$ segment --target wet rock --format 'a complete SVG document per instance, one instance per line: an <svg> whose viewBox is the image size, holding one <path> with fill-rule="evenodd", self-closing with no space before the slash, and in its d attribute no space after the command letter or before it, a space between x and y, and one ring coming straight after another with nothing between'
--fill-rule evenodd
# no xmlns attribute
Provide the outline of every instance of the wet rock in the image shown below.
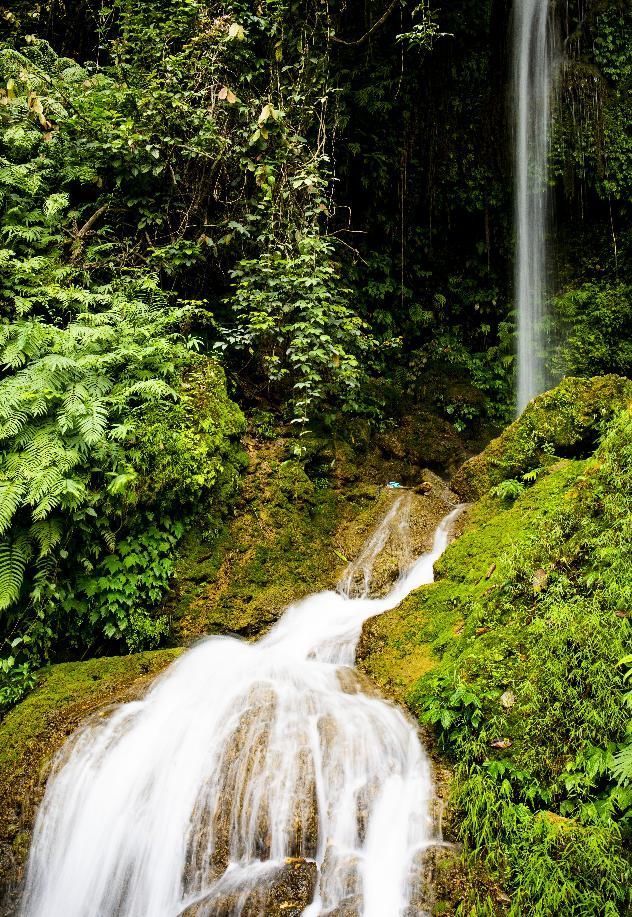
<svg viewBox="0 0 632 917"><path fill-rule="evenodd" d="M365 675L353 668L346 666L341 666L337 672L337 677L339 685L342 691L347 694L362 694L366 696L381 697L375 686Z"/></svg>
<svg viewBox="0 0 632 917"><path fill-rule="evenodd" d="M361 917L362 913L362 897L357 897L344 902L332 909L323 912L323 917Z"/></svg>
<svg viewBox="0 0 632 917"><path fill-rule="evenodd" d="M362 884L360 872L360 860L357 855L346 850L341 851L333 845L329 845L325 853L321 869L320 889L323 907L323 917L361 917L362 911Z"/></svg>
<svg viewBox="0 0 632 917"><path fill-rule="evenodd" d="M255 875L251 881L218 883L218 889L202 900L184 909L177 917L262 917L299 917L313 900L317 879L317 867L315 862L302 858L286 859L284 864L267 872L263 875ZM229 886L223 889L224 884Z"/></svg>
<svg viewBox="0 0 632 917"><path fill-rule="evenodd" d="M251 687L246 708L225 746L215 781L207 784L198 797L192 820L187 861L186 885L189 890L206 886L217 880L232 862L248 861L254 857L266 861L271 855L272 834L271 815L275 805L274 798L265 782L265 774L271 758L283 752L275 746L273 725L277 712L278 698L268 685L262 683ZM293 775L294 787L291 810L288 814L288 854L307 859L315 857L318 841L318 807L313 760L306 735L303 742L298 734ZM251 793L252 786L259 786L261 792Z"/></svg>
<svg viewBox="0 0 632 917"><path fill-rule="evenodd" d="M420 915L432 913L436 898L437 877L444 865L454 857L454 848L450 845L438 843L430 846L418 854L413 861L409 878L411 892L409 905L404 912L404 917L420 917Z"/></svg>
<svg viewBox="0 0 632 917"><path fill-rule="evenodd" d="M505 480L521 478L526 472L554 462L556 458L582 458L592 453L605 422L625 408L632 394L632 381L615 375L608 375L585 379L567 377L555 388L535 398L516 421L488 445L482 453L467 461L453 478L452 487L463 499L472 500L480 498L494 486Z"/></svg>
<svg viewBox="0 0 632 917"><path fill-rule="evenodd" d="M451 423L429 412L421 411L413 416L403 418L396 428L384 431L378 435L377 442L385 455L413 465L422 466L429 464L434 467L452 469L465 454L464 443Z"/></svg>

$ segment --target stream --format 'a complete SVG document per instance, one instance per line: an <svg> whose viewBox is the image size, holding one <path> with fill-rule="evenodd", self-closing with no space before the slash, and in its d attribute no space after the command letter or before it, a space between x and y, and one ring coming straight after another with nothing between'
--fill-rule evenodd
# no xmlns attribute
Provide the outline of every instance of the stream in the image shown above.
<svg viewBox="0 0 632 917"><path fill-rule="evenodd" d="M438 525L431 550L411 562L405 544L412 497L403 493L393 505L335 591L320 592L295 603L263 638L252 644L224 636L207 638L185 653L155 683L143 699L121 705L89 721L70 741L59 757L36 821L21 912L24 917L212 917L277 913L270 902L294 896L304 907L278 913L378 917L424 914L424 853L438 841L432 812L433 788L431 768L414 725L400 709L369 692L352 667L363 621L395 607L414 589L433 581L433 565L449 543L451 526L463 507L457 507ZM371 597L372 572L377 558L392 536L401 542L404 571L385 597Z"/></svg>

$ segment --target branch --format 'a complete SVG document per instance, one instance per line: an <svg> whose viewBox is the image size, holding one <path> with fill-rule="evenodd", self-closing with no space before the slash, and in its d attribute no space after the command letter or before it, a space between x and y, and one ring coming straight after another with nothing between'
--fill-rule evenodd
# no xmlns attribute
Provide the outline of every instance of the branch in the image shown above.
<svg viewBox="0 0 632 917"><path fill-rule="evenodd" d="M339 38L334 35L330 36L331 41L346 46L359 46L363 44L368 40L372 33L382 26L392 13L400 2L400 0L393 0L384 13L366 33L356 40L350 41Z"/></svg>
<svg viewBox="0 0 632 917"><path fill-rule="evenodd" d="M105 204L98 208L95 212L77 232L75 236L75 242L84 239L96 222L109 208L109 204Z"/></svg>

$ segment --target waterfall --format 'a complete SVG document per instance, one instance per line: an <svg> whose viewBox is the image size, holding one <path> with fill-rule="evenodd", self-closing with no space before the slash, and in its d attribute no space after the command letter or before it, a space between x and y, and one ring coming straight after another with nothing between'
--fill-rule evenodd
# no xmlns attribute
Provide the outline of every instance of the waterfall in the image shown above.
<svg viewBox="0 0 632 917"><path fill-rule="evenodd" d="M461 507L450 513L437 528L432 549L411 565L384 598L368 598L371 560L390 531L405 532L410 495L400 496L361 556L363 594L352 598L354 576L347 577L339 590L317 593L289 607L274 628L255 645L226 637L209 637L185 653L155 683L144 699L125 704L87 723L61 752L36 821L21 912L26 917L225 917L272 914L265 895L288 871L305 868L301 881L309 887L301 909L277 912L307 916L345 913L376 917L426 913L423 885L424 856L437 841L432 815L433 786L430 766L413 723L395 706L364 690L352 667L362 624L368 618L397 606L410 591L433 580L433 565L448 543L451 525Z"/></svg>
<svg viewBox="0 0 632 917"><path fill-rule="evenodd" d="M554 46L548 0L515 0L514 19L515 182L516 220L516 259L515 294L518 319L518 365L517 405L520 412L530 400L546 388L546 341L544 328L547 287L547 250L546 245L548 198L548 159L550 139L551 106L554 72Z"/></svg>

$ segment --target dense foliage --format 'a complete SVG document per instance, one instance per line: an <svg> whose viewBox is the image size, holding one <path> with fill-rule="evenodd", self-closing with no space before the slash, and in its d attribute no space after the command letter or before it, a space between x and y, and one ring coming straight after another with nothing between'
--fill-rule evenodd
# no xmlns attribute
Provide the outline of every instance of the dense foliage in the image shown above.
<svg viewBox="0 0 632 917"><path fill-rule="evenodd" d="M93 4L18 0L0 14L0 634L0 710L22 698L43 661L150 649L170 639L168 591L182 540L193 519L214 547L240 484L245 408L260 436L273 439L280 423L293 430L293 460L308 462L309 433L358 441L421 440L420 426L449 432L438 446L478 442L512 417L514 358L511 120L508 99L510 0L459 0L450 4L336 0L115 0ZM630 485L632 478L628 378L632 373L632 152L628 127L632 69L632 12L625 0L576 0L551 4L562 54L550 161L556 221L550 357L552 377L572 376L458 476L464 495L482 499L496 537L518 507L531 537L503 555L502 582L486 593L485 570L454 599L465 621L462 638L436 646L442 665L419 686L413 701L457 766L462 839L512 893L513 914L623 914L630 867L622 849L630 831L629 621ZM303 468L278 464L281 490L290 471L314 489ZM487 914L493 906L478 897L471 913ZM490 754L490 741L516 735L522 734Z"/></svg>
<svg viewBox="0 0 632 917"><path fill-rule="evenodd" d="M91 88L85 68L57 56L45 42L31 38L22 52L6 49L0 55L6 88L3 100L0 189L3 217L0 256L3 266L0 341L4 371L0 384L0 605L3 615L5 685L1 702L12 701L29 681L29 659L120 645L134 650L153 646L167 634L167 620L153 614L173 571L174 549L183 531L183 520L204 500L211 516L227 507L242 462L232 442L243 426L239 410L227 398L221 369L196 353L200 345L192 333L196 305L165 291L155 263L134 253L132 239L121 233L120 218L108 219L122 204L106 186L122 184L115 170L133 168L102 148L112 98L113 81L97 77ZM112 147L120 147L109 120L108 134Z"/></svg>

